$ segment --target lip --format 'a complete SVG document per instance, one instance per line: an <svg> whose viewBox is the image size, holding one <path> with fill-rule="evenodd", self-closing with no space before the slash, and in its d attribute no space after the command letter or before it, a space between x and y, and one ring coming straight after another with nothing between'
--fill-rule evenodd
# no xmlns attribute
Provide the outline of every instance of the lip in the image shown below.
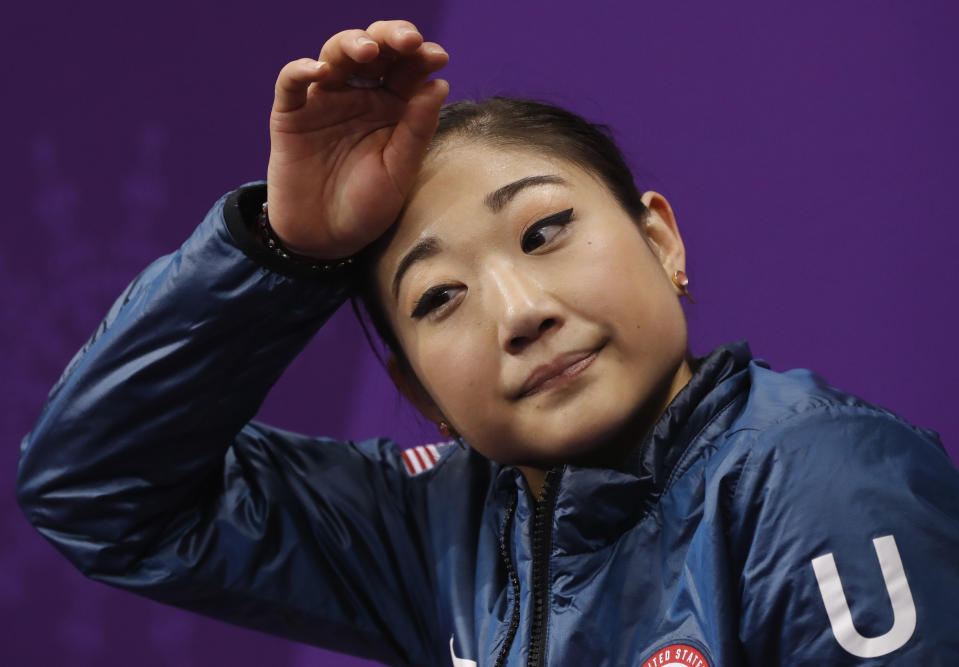
<svg viewBox="0 0 959 667"><path fill-rule="evenodd" d="M523 398L564 385L586 370L592 363L603 346L587 350L574 351L559 355L549 363L536 367L528 377L518 392L518 398Z"/></svg>

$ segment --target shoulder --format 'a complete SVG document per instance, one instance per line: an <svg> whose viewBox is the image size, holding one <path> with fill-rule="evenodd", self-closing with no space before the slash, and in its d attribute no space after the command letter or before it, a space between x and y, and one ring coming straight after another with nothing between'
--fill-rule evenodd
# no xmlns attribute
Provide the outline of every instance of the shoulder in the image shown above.
<svg viewBox="0 0 959 667"><path fill-rule="evenodd" d="M751 562L776 571L808 573L811 560L825 553L844 554L849 560L868 556L874 539L891 535L916 569L929 560L930 553L959 549L959 473L934 433L911 425L900 416L826 384L819 376L807 370L776 373L760 367L750 368L753 380L745 407L727 434L727 463L736 475L720 500L732 557L748 571Z"/></svg>
<svg viewBox="0 0 959 667"><path fill-rule="evenodd" d="M753 362L749 367L750 387L744 408L727 433L727 439L744 444L751 459L774 458L797 456L808 458L810 464L835 458L864 457L867 462L882 452L884 456L895 453L899 456L917 455L948 463L948 458L935 432L912 425L897 414L829 385L813 371L801 369L780 373Z"/></svg>
<svg viewBox="0 0 959 667"><path fill-rule="evenodd" d="M743 428L732 437L739 440L741 469L734 498L734 510L741 519L754 515L760 525L748 532L761 528L761 524L798 527L824 536L841 528L855 531L868 525L879 531L911 523L910 512L926 513L932 505L946 511L954 520L959 519L959 474L935 434L913 426L892 412L851 399L839 400L818 396L801 409L784 409L775 420Z"/></svg>
<svg viewBox="0 0 959 667"><path fill-rule="evenodd" d="M729 445L742 465L737 499L747 502L744 496L751 496L753 504L759 496L766 502L781 502L831 513L836 500L858 494L857 500L890 498L905 494L938 496L945 503L955 506L959 488L959 475L934 432L913 425L894 413L829 385L813 371L800 370L778 373L756 364L750 364L751 385L744 408L727 433Z"/></svg>
<svg viewBox="0 0 959 667"><path fill-rule="evenodd" d="M779 373L753 361L749 367L750 383L744 406L726 432L715 465L725 487L735 489L725 497L735 505L730 511L741 511L743 503L754 509L761 503L779 502L806 506L819 503L825 512L838 496L847 496L867 486L886 498L916 485L925 493L955 496L959 477L935 432L914 426L897 414L829 385L814 372L802 369Z"/></svg>
<svg viewBox="0 0 959 667"><path fill-rule="evenodd" d="M778 428L795 428L807 423L834 418L851 417L898 422L915 431L921 437L937 441L937 436L931 431L913 427L891 411L872 404L861 398L830 385L816 373L807 369L796 369L784 372L776 372L760 363L753 362L749 364L750 388L745 406L730 431L741 429L761 431Z"/></svg>
<svg viewBox="0 0 959 667"><path fill-rule="evenodd" d="M312 458L331 466L353 461L365 466L375 466L402 473L404 477L432 477L445 468L450 468L449 472L462 472L468 470L476 474L478 468L491 468L496 466L484 458L469 456L471 448L458 446L454 441L432 443L403 448L389 438L376 438L354 441L312 436L290 431L253 420L245 425L240 432L239 439L246 447L269 447L297 459ZM486 464L477 465L477 458Z"/></svg>
<svg viewBox="0 0 959 667"><path fill-rule="evenodd" d="M439 499L485 496L500 467L474 451L451 442L442 442L403 448L389 438L375 438L357 441L308 436L254 421L244 426L226 456L225 478L229 481L244 482L255 476L259 487L275 489L280 494L301 493L308 497L307 507L322 498L324 503L354 507L374 505L381 500L388 500L407 511L421 514L427 505Z"/></svg>
<svg viewBox="0 0 959 667"><path fill-rule="evenodd" d="M934 433L912 425L898 415L830 386L809 370L777 373L756 366L750 370L753 380L747 403L727 437L740 467L737 482L724 507L729 553L741 578L744 636L757 655L783 655L782 665L800 661L796 656L819 657L825 665L847 658L867 644L875 657L897 649L923 656L947 635L943 591L959 592L959 573L950 565L959 546L959 474ZM890 627L889 600L879 575L888 576L893 550L901 578L907 579L912 592L907 606L924 614L926 622L899 639L883 634ZM854 603L857 632L850 631L829 604L840 584L824 586L820 565L826 561L839 563L842 590ZM775 629L788 626L807 638L801 643ZM867 642L861 637L887 637L888 641Z"/></svg>

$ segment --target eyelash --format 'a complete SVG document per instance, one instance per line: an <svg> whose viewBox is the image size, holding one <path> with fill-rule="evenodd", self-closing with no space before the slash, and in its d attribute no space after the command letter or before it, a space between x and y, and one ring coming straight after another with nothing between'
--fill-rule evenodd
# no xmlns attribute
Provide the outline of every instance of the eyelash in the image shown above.
<svg viewBox="0 0 959 667"><path fill-rule="evenodd" d="M450 301L453 297L449 292L457 287L453 285L437 285L426 290L417 301L411 314L411 318L418 319L423 318ZM556 225L564 227L574 220L573 209L569 208L541 219L529 226L522 236L521 247L524 253L530 253L551 242L555 236L545 240L540 245L530 248L528 244L533 235L550 226Z"/></svg>
<svg viewBox="0 0 959 667"><path fill-rule="evenodd" d="M550 215L534 223L524 232L521 242L521 246L524 252L529 253L550 242L552 238L546 240L539 246L528 248L527 244L533 234L540 232L544 228L554 225L558 225L564 227L568 224L573 221L573 209L571 208Z"/></svg>
<svg viewBox="0 0 959 667"><path fill-rule="evenodd" d="M437 285L426 290L417 301L413 311L410 316L415 319L420 319L451 300L453 296L449 296L445 300L440 301L441 295L448 295L450 290L456 287L452 285Z"/></svg>

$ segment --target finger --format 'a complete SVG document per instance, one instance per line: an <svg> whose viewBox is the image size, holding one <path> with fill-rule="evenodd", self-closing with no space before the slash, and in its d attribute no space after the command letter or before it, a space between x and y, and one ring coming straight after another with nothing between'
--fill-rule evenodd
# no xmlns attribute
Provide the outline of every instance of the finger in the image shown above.
<svg viewBox="0 0 959 667"><path fill-rule="evenodd" d="M311 59L303 58L289 63L282 68L278 76L275 86L275 94L273 110L279 112L286 112L300 108L306 103L309 85L320 80L329 73L329 66Z"/></svg>
<svg viewBox="0 0 959 667"><path fill-rule="evenodd" d="M440 45L432 42L426 42L411 56L399 59L384 75L384 86L402 98L409 99L430 75L446 66L449 61L449 55Z"/></svg>
<svg viewBox="0 0 959 667"><path fill-rule="evenodd" d="M408 21L402 20L394 20L390 21L376 21L367 28L367 34L380 45L382 52L397 56L411 55L418 49L423 42L423 38L415 25Z"/></svg>
<svg viewBox="0 0 959 667"><path fill-rule="evenodd" d="M441 78L424 82L407 103L406 108L391 136L389 142L384 148L383 157L385 165L394 181L403 192L407 192L418 172L424 156L437 127L439 112L449 92L449 83Z"/></svg>
<svg viewBox="0 0 959 667"><path fill-rule="evenodd" d="M324 45L320 53L318 60L329 64L330 70L322 84L324 88L341 86L365 64L371 63L376 60L380 52L379 46L376 41L372 40L366 31L355 29L340 32L329 39Z"/></svg>
<svg viewBox="0 0 959 667"><path fill-rule="evenodd" d="M407 21L379 21L374 23L365 31L365 35L377 43L378 54L375 59L368 61L361 60L359 65L352 70L346 80L357 79L364 81L377 82L386 74L396 61L415 54L423 43L423 38L414 25ZM327 82L331 85L340 85L342 77L333 77Z"/></svg>

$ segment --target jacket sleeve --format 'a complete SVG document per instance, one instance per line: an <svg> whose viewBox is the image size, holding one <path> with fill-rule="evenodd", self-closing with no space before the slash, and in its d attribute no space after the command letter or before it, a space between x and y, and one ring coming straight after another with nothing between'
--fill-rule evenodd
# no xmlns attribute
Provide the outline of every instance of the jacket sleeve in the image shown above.
<svg viewBox="0 0 959 667"><path fill-rule="evenodd" d="M394 664L431 664L430 647L444 645L433 637L433 581L426 565L423 482L405 474L397 448L386 440L354 443L309 438L250 421L271 385L344 298L345 287L335 281L279 274L248 258L231 232L242 209L262 200L262 187L243 189L220 200L179 251L153 262L124 292L52 390L35 427L23 441L18 472L18 501L33 525L86 575L156 600L285 637Z"/></svg>
<svg viewBox="0 0 959 667"><path fill-rule="evenodd" d="M956 632L955 600L959 597L959 476L934 433L915 428L888 412L860 405L824 405L763 431L752 445L735 497L731 533L740 575L741 605L740 636L751 665L951 665L959 662L959 636Z"/></svg>

